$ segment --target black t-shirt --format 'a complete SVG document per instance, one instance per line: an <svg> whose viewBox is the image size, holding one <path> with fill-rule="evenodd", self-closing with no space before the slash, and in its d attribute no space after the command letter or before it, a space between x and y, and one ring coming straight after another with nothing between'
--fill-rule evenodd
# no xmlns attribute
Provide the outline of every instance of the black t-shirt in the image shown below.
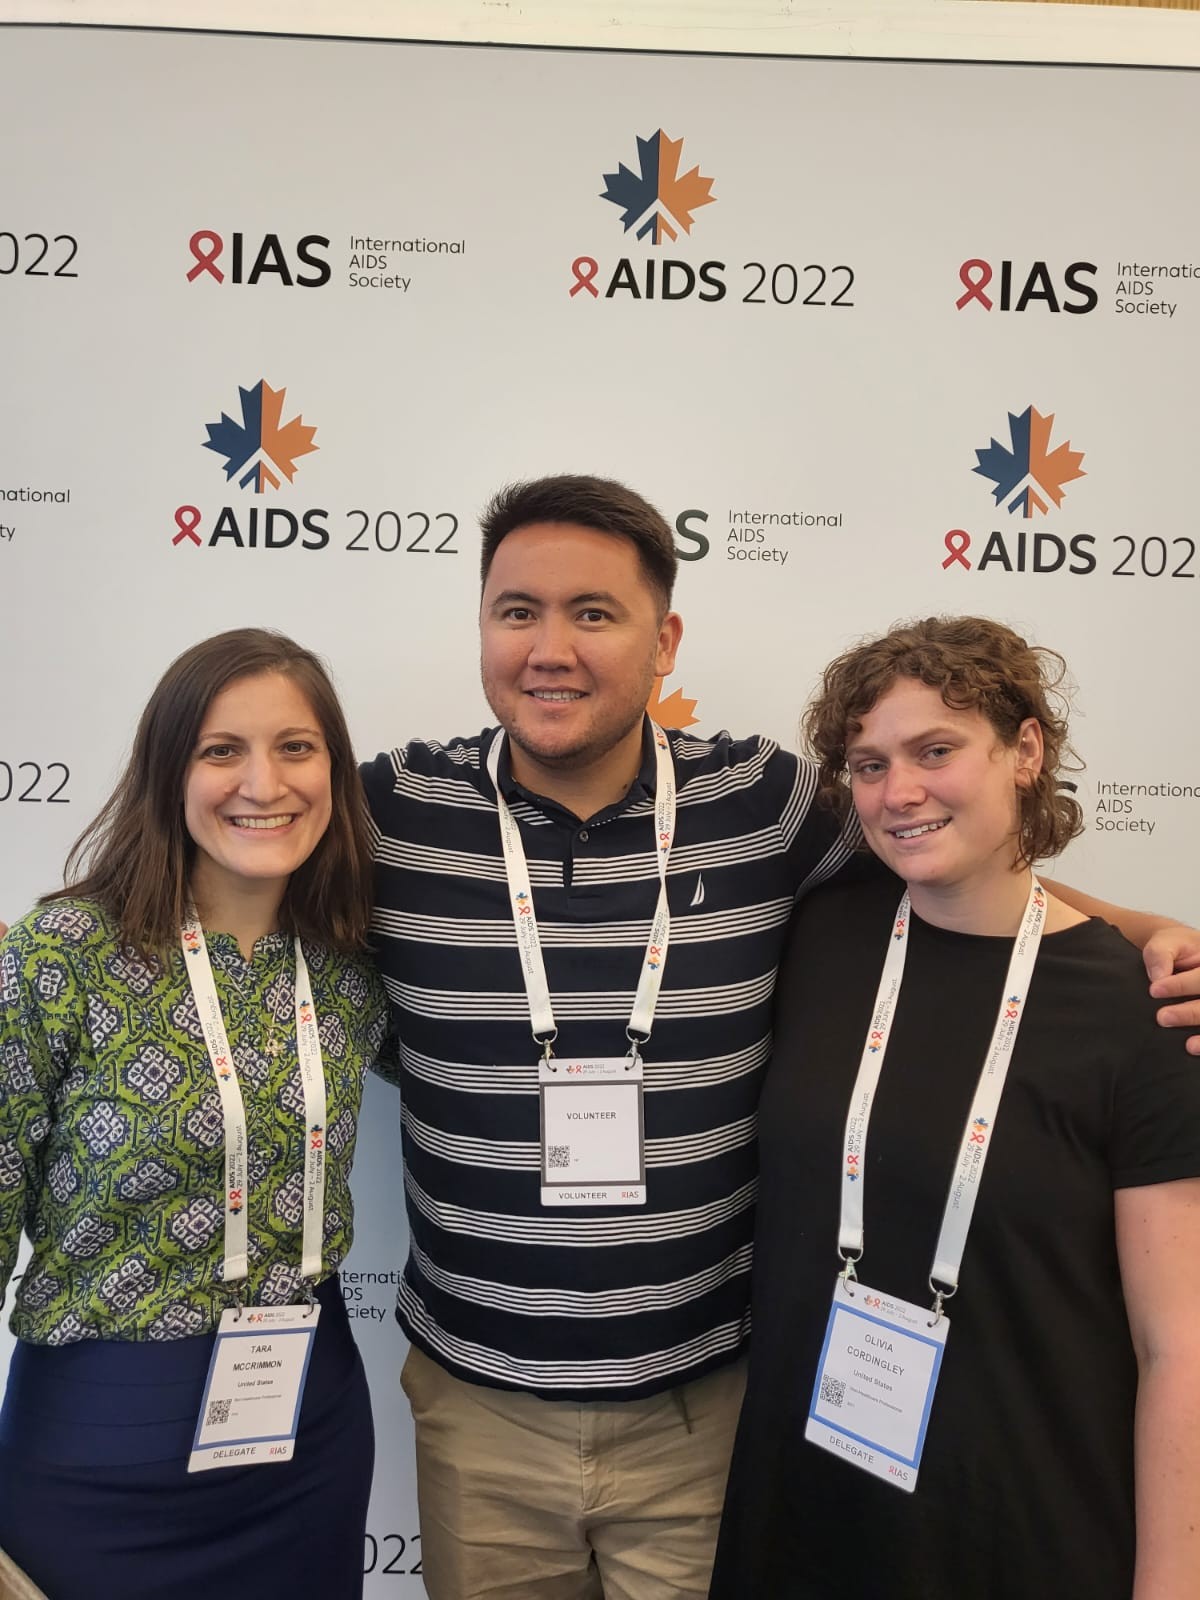
<svg viewBox="0 0 1200 1600"><path fill-rule="evenodd" d="M1133 1421L1138 1374L1124 1306L1114 1232L1113 1189L1200 1176L1200 1064L1185 1053L1182 1036L1157 1027L1139 956L1113 929L1093 921L1044 937L999 1112L966 1251L915 1494L907 1494L804 1440L804 1427L836 1275L842 1143L847 1109L898 897L894 883L819 892L801 906L777 982L776 1049L760 1108L761 1188L756 1239L750 1384L735 1451L712 1593L714 1600L774 1600L853 1595L905 1600L1129 1599L1133 1568ZM951 934L913 918L904 982L868 1134L862 1282L921 1304L931 1301L928 1278L952 1169L1003 989L1012 940Z"/></svg>

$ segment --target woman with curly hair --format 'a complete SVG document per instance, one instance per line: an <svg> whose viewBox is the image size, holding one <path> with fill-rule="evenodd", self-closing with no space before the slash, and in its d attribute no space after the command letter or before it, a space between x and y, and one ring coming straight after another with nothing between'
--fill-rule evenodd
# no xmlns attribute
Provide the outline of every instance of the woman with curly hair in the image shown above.
<svg viewBox="0 0 1200 1600"><path fill-rule="evenodd" d="M856 807L868 846L897 876L814 895L800 907L777 985L775 1054L761 1106L761 1191L757 1226L750 1372L712 1588L713 1600L790 1600L853 1593L899 1600L1025 1600L1057 1594L1112 1600L1180 1600L1200 1594L1200 1279L1200 1074L1157 1023L1136 952L1109 926L1080 916L1044 889L1033 868L1081 831L1080 807L1058 776L1072 762L1061 695L1063 662L993 620L930 618L855 647L829 666L805 726L831 804Z"/></svg>

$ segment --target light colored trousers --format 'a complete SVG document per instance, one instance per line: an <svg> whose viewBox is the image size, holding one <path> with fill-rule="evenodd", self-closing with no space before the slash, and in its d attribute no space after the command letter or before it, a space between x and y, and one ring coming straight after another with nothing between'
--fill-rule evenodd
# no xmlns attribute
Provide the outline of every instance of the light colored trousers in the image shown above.
<svg viewBox="0 0 1200 1600"><path fill-rule="evenodd" d="M745 1384L744 1362L646 1400L580 1403L548 1400L461 1382L414 1347L401 1374L415 1422L423 1574L430 1600L674 1600L682 1596L707 1597L733 1440Z"/></svg>
<svg viewBox="0 0 1200 1600"><path fill-rule="evenodd" d="M48 1600L43 1592L0 1550L0 1600Z"/></svg>

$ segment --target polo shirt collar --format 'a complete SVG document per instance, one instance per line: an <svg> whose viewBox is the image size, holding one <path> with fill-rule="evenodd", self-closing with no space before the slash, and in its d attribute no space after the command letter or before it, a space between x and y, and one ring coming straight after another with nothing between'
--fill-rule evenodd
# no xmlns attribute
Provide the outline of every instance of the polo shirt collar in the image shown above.
<svg viewBox="0 0 1200 1600"><path fill-rule="evenodd" d="M598 818L609 819L646 797L653 798L656 778L656 760L649 716L644 716L642 730L642 754L641 765L628 791L620 801L598 814ZM578 826L579 819L556 802L520 785L512 775L510 740L506 738L500 752L497 776L500 793L510 805L514 799L524 801L551 816L559 815L568 819L573 826ZM485 751L495 734L490 732L484 747Z"/></svg>

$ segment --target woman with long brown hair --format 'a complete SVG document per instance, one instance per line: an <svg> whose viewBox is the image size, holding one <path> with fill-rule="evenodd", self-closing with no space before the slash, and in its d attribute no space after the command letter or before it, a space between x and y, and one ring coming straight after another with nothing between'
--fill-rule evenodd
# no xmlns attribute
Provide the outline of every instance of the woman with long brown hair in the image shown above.
<svg viewBox="0 0 1200 1600"><path fill-rule="evenodd" d="M353 1237L350 1177L363 1077L382 1040L385 1010L378 980L365 956L371 860L360 783L343 714L321 661L278 633L245 628L198 643L169 666L141 717L129 763L112 796L71 853L67 887L46 896L0 946L0 1293L7 1286L24 1226L33 1256L17 1285L11 1326L18 1339L0 1419L0 1545L56 1600L155 1600L178 1589L248 1588L260 1597L361 1595L363 1536L373 1457L369 1396L335 1275Z"/></svg>

